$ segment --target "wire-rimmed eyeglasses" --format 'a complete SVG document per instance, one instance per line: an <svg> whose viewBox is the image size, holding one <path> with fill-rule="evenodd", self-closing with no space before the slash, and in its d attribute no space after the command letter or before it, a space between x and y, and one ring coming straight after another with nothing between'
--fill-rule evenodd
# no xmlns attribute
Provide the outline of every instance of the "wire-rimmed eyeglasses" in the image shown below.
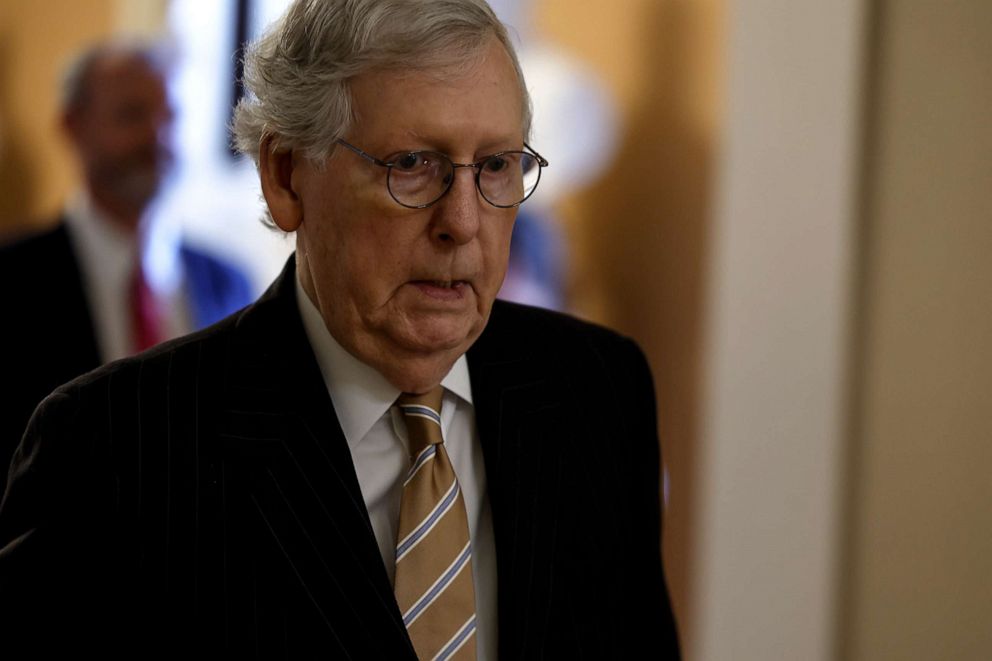
<svg viewBox="0 0 992 661"><path fill-rule="evenodd" d="M413 151L401 153L389 161L384 161L339 138L338 143L373 163L387 169L387 188L392 198L401 206L417 209L429 207L439 200L451 189L456 168L474 167L476 187L484 199L493 206L500 208L516 208L533 193L540 179L542 168L548 166L549 162L524 142L525 151L505 151L487 156L473 163L455 163L446 154L430 151Z"/></svg>

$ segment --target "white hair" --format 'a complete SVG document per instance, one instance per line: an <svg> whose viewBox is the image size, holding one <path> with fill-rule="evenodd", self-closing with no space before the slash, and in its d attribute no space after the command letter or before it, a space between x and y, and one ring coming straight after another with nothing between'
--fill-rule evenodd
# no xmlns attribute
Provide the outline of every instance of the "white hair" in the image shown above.
<svg viewBox="0 0 992 661"><path fill-rule="evenodd" d="M484 53L489 40L494 37L504 46L514 65L520 85L524 136L529 133L532 110L520 66L506 29L484 0L296 0L279 20L245 52L244 79L245 96L236 107L232 127L236 149L258 161L260 144L271 137L271 149L299 149L313 162L321 164L355 119L348 82L360 74L374 70L428 70L439 74L472 66Z"/></svg>

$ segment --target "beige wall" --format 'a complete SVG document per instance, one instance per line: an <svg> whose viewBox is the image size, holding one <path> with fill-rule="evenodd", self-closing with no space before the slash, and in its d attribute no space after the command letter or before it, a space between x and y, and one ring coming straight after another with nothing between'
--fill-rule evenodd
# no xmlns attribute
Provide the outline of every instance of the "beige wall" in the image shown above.
<svg viewBox="0 0 992 661"><path fill-rule="evenodd" d="M858 172L865 0L751 0L730 5L728 16L726 114L707 267L705 370L698 469L694 477L699 488L693 626L687 638L688 658L708 661L829 660L834 654L841 481L846 438L845 407L855 245L852 241Z"/></svg>
<svg viewBox="0 0 992 661"><path fill-rule="evenodd" d="M942 2L888 0L879 3L869 156L864 317L860 410L852 467L850 518L852 538L846 575L848 597L843 609L845 660L992 660L992 4L986 0L949 0Z"/></svg>

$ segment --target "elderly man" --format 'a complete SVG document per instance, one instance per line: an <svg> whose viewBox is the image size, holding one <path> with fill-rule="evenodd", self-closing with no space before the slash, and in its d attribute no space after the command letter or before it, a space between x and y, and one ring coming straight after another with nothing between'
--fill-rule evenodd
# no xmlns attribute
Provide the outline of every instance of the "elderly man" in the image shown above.
<svg viewBox="0 0 992 661"><path fill-rule="evenodd" d="M54 392L36 413L13 465L11 486L0 513L0 588L7 641L41 630L39 641L135 657L162 652L252 658L678 658L678 648L660 561L659 463L651 375L637 346L611 332L555 313L493 301L504 274L516 207L533 192L546 161L526 144L529 100L505 29L482 0L302 0L253 48L246 64L247 98L234 123L240 148L256 157L272 223L297 236L296 256L259 302L213 327L88 375Z"/></svg>
<svg viewBox="0 0 992 661"><path fill-rule="evenodd" d="M0 293L4 302L5 322L0 329L0 386L4 394L0 415L0 495L7 480L6 467L36 405L57 386L105 363L210 324L251 302L252 293L247 279L230 265L179 240L149 213L172 161L171 131L172 109L167 95L165 61L155 48L134 42L101 43L79 56L70 69L63 90L61 121L68 141L79 158L83 180L81 188L50 228L0 248Z"/></svg>

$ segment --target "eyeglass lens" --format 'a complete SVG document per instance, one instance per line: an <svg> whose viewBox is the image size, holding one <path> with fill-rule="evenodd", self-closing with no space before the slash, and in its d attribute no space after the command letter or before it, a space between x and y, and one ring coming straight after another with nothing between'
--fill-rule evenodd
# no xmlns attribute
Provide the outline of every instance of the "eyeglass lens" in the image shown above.
<svg viewBox="0 0 992 661"><path fill-rule="evenodd" d="M431 204L441 197L451 185L455 168L452 162L446 155L433 152L422 151L407 153L393 160L388 179L389 190L393 197L402 204L413 207ZM512 151L492 156L477 164L477 179L479 190L488 202L496 206L511 207L525 200L536 187L540 176L540 169L536 157L525 152Z"/></svg>

